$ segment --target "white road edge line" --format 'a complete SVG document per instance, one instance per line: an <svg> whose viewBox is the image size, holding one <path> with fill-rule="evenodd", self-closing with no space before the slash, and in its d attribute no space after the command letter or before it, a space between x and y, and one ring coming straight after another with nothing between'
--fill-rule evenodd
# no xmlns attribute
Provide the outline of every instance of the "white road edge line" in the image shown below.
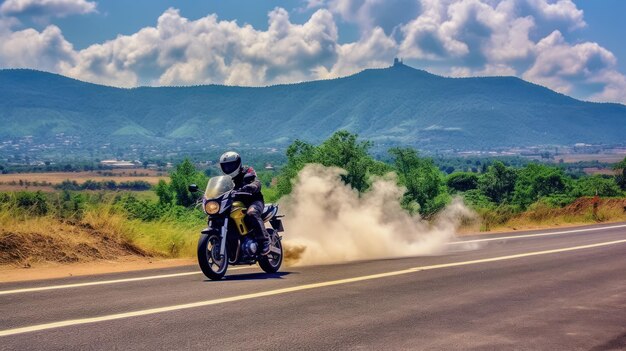
<svg viewBox="0 0 626 351"><path fill-rule="evenodd" d="M593 228L588 228L571 230L552 232L529 234L523 235L495 237L482 239L478 239L450 242L446 244L448 245L462 244L471 243L484 242L501 240L518 239L536 237L548 236L575 233L593 231L606 230L611 229L622 228L626 227L626 223L622 225L616 225L603 227Z"/></svg>
<svg viewBox="0 0 626 351"><path fill-rule="evenodd" d="M558 249L525 253L459 262L417 267L396 271L316 283L255 293L177 305L135 311L88 318L62 321L4 330L0 330L0 337L71 326L142 316L201 307L257 298L283 294L313 289L377 279L423 271L491 262L515 259L532 256L544 255L613 245L626 243L626 239Z"/></svg>
<svg viewBox="0 0 626 351"><path fill-rule="evenodd" d="M119 279L113 280L97 281L81 283L70 284L38 287L18 289L10 290L0 291L0 296L5 295L21 293L63 289L83 287L98 285L104 285L120 283L159 279L201 274L200 270L193 272L176 273L170 274L149 276L130 278ZM238 270L254 268L255 266L249 267L241 267L231 268L228 270Z"/></svg>

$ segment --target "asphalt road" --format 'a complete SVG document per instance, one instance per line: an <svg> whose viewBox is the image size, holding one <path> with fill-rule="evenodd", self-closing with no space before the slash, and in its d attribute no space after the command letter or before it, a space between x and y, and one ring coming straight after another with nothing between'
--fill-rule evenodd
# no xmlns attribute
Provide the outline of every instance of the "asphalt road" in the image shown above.
<svg viewBox="0 0 626 351"><path fill-rule="evenodd" d="M227 279L217 282L207 281L195 266L117 274L29 282L0 284L0 350L172 350L176 349L243 350L468 350L626 350L626 223L601 226L473 237L473 250L460 249L466 245L452 244L449 253L436 256L357 262L337 265L285 268L278 274L268 275L254 267L229 271Z"/></svg>

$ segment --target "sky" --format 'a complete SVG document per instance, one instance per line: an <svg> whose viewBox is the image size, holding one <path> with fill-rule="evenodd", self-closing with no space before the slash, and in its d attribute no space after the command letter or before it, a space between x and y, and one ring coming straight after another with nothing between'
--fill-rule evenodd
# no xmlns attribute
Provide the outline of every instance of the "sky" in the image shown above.
<svg viewBox="0 0 626 351"><path fill-rule="evenodd" d="M5 0L0 3L0 68L30 68L57 73L86 81L120 87L213 84L260 86L333 78L353 74L364 69L388 67L395 57L403 57L405 64L445 76L515 76L583 100L626 103L626 21L622 20L626 12L626 0L266 0L131 0Z"/></svg>

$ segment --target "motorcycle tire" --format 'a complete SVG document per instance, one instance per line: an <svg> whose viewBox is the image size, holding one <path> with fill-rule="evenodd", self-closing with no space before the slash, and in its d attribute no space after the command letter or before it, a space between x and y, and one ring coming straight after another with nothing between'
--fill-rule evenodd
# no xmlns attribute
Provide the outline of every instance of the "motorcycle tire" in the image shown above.
<svg viewBox="0 0 626 351"><path fill-rule="evenodd" d="M199 241L198 240L197 254L199 266L206 277L212 280L218 280L222 279L226 272L228 267L228 254L227 249L222 260L215 260L214 256L219 254L219 250L221 239L219 235L215 234L201 234Z"/></svg>
<svg viewBox="0 0 626 351"><path fill-rule="evenodd" d="M272 246L277 247L281 252L278 254L270 252L269 255L261 256L258 261L260 268L267 273L276 273L280 269L283 259L283 250L281 241L279 237L276 232L272 229L268 229Z"/></svg>

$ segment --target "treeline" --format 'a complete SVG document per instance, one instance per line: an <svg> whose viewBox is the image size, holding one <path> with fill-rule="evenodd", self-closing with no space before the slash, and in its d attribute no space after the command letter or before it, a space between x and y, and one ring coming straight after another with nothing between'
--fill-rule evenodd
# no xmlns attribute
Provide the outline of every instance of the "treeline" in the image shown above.
<svg viewBox="0 0 626 351"><path fill-rule="evenodd" d="M33 186L38 187L53 186L53 183L46 181L33 181L25 180L19 179L21 180L14 180L6 182L0 182L0 184L4 184L13 186L28 187Z"/></svg>
<svg viewBox="0 0 626 351"><path fill-rule="evenodd" d="M0 164L0 173L4 174L21 173L36 173L59 172L76 172L87 171L108 170L112 167L105 166L97 162L86 162L60 163L55 163L55 164L48 162L42 165L7 165Z"/></svg>
<svg viewBox="0 0 626 351"><path fill-rule="evenodd" d="M426 217L436 213L449 203L453 196L462 196L469 205L476 209L505 211L511 213L520 213L539 201L551 206L564 206L583 196L623 196L626 189L625 160L615 166L616 176L599 175L578 177L568 174L560 167L534 163L514 167L498 160L478 164L474 162L472 167L480 167L479 172L455 172L448 174L431 158L421 156L418 151L411 148L391 148L382 160L375 158L369 153L373 143L359 139L357 135L344 131L338 131L321 144L315 145L299 140L294 141L286 151L287 161L277 173L261 172L259 176L263 182L266 201L274 201L291 192L294 179L305 165L312 163L343 168L346 172L342 177L344 182L360 192L368 191L374 176L383 176L391 172L396 173L398 183L406 189L402 202L403 207L411 212L418 212ZM187 185L194 183L203 187L208 180L207 173L198 171L189 160L185 160L171 173L169 182L161 180L155 188L160 204L190 207L195 204L198 196L188 192Z"/></svg>
<svg viewBox="0 0 626 351"><path fill-rule="evenodd" d="M508 205L512 211L523 211L533 204L539 201L551 206L565 206L580 197L589 196L614 197L623 196L626 189L626 184L620 175L613 176L597 175L574 178L564 173L562 169L556 167L539 164L530 164L521 168L515 168L508 166L501 162L497 161L489 167L485 173L479 174L464 172L452 173L446 177L446 184L450 193L462 194L468 203L477 208L494 208Z"/></svg>
<svg viewBox="0 0 626 351"><path fill-rule="evenodd" d="M150 183L141 180L135 181L116 182L112 180L100 181L88 180L82 183L79 183L74 180L65 180L61 183L54 185L55 189L71 191L92 190L121 190L144 191L149 190L153 187Z"/></svg>
<svg viewBox="0 0 626 351"><path fill-rule="evenodd" d="M319 145L314 145L301 141L295 141L287 150L287 164L281 171L277 183L277 198L291 192L292 181L306 164L313 163L344 168L347 172L343 177L344 181L360 192L366 191L370 185L371 176L380 176L392 171L398 175L398 183L406 188L402 204L407 210L429 216L439 211L456 195L464 197L467 203L476 209L503 210L513 213L518 213L525 210L534 203L541 201L551 206L565 206L581 196L599 196L608 197L623 196L626 189L626 159L614 166L616 176L599 175L574 177L565 173L563 168L535 163L529 163L523 166L513 167L497 160L489 163L474 163L472 167L480 168L480 173L468 172L454 172L450 174L440 168L431 158L421 157L417 151L411 148L393 148L388 150L389 155L385 162L375 160L368 152L372 145L369 141L360 141L356 135L341 130Z"/></svg>
<svg viewBox="0 0 626 351"><path fill-rule="evenodd" d="M519 156L502 156L494 157L476 156L460 157L438 156L432 159L442 172L449 174L456 172L463 172L482 173L486 172L487 168L497 161L499 161L511 167L517 168L521 168L531 164L544 163ZM552 163L552 166L561 169L567 174L576 177L585 176L584 169L589 168L607 169L611 168L612 164L595 160L581 161L571 163L560 162L556 163Z"/></svg>

